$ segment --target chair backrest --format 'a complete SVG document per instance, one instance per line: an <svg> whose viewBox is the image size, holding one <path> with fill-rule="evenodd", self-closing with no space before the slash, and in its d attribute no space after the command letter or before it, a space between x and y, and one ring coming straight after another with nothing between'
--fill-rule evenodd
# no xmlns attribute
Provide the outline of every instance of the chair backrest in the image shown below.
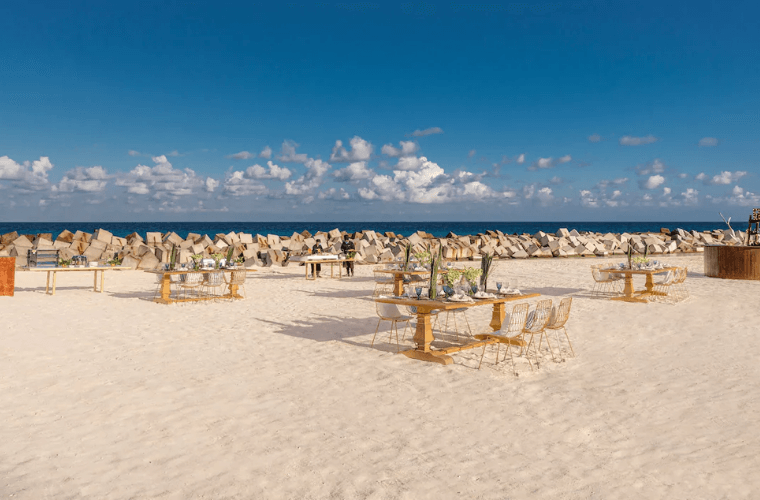
<svg viewBox="0 0 760 500"><path fill-rule="evenodd" d="M215 286L221 285L225 283L223 272L210 272L212 273L207 273L206 278L206 282L208 285Z"/></svg>
<svg viewBox="0 0 760 500"><path fill-rule="evenodd" d="M536 333L544 330L549 319L552 306L552 299L546 299L538 302L533 312L532 319L524 330L530 333Z"/></svg>
<svg viewBox="0 0 760 500"><path fill-rule="evenodd" d="M567 297L562 299L558 307L552 309L553 314L552 314L548 323L547 322L546 328L554 328L554 329L563 327L569 318L572 301L572 297Z"/></svg>
<svg viewBox="0 0 760 500"><path fill-rule="evenodd" d="M526 303L515 304L511 313L508 315L507 322L503 324L499 334L508 336L523 331L526 325L529 307L530 306Z"/></svg>
<svg viewBox="0 0 760 500"><path fill-rule="evenodd" d="M239 285L244 283L246 281L247 273L245 270L235 270L231 272L230 283Z"/></svg>
<svg viewBox="0 0 760 500"><path fill-rule="evenodd" d="M603 281L602 274L600 271L601 265L597 264L591 266L591 270L593 279L597 282Z"/></svg>
<svg viewBox="0 0 760 500"><path fill-rule="evenodd" d="M376 309L378 316L382 319L387 319L392 320L404 316L396 304L384 303L376 301Z"/></svg>
<svg viewBox="0 0 760 500"><path fill-rule="evenodd" d="M677 283L681 283L685 282L688 273L688 269L689 268L685 267L683 268L679 268L680 274L681 275L677 277Z"/></svg>
<svg viewBox="0 0 760 500"><path fill-rule="evenodd" d="M191 272L186 274L185 280L185 284L193 285L202 283L204 279L203 273L197 272Z"/></svg>

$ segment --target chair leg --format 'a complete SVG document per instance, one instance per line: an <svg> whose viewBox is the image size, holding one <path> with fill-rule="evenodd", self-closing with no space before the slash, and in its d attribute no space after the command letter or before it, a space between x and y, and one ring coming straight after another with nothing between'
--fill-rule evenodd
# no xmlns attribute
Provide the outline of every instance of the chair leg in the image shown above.
<svg viewBox="0 0 760 500"><path fill-rule="evenodd" d="M372 342L371 343L371 347L373 347L374 341L378 332L381 320L378 320L378 322L375 333L373 336Z"/></svg>

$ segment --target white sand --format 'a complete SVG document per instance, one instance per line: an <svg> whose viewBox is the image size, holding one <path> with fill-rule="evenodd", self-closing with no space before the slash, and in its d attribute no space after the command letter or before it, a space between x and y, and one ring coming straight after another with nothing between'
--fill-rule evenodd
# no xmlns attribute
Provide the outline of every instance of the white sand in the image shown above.
<svg viewBox="0 0 760 500"><path fill-rule="evenodd" d="M757 301L760 283L704 278L701 255L663 259L689 268L689 301L675 305L622 303L590 297L590 259L496 262L496 277L519 277L520 287L554 299L574 295L569 330L577 355L563 363L544 362L536 373L521 359L517 379L506 362L495 367L491 349L481 370L476 370L480 349L455 355L455 365L443 366L407 359L383 335L373 349L369 346L376 324L370 267L359 267L356 279L304 281L302 267L264 269L248 283L244 301L163 306L145 300L153 295L155 276L140 272L109 273L104 294L92 293L90 274L59 276L56 296L44 296L44 274L18 273L16 297L0 297L0 498L44 499L239 498L648 498L757 498L760 487L760 438L758 432L760 381ZM468 312L472 327L485 332L491 314L490 306Z"/></svg>

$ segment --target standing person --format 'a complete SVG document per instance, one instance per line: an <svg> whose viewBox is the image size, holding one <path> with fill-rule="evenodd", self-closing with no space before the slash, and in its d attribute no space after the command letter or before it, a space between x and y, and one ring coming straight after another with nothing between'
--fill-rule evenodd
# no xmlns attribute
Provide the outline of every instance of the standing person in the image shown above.
<svg viewBox="0 0 760 500"><path fill-rule="evenodd" d="M312 255L318 255L323 253L323 248L319 240L317 240L311 250ZM321 268L321 264L319 263L311 264L312 268L312 275L316 278L320 278Z"/></svg>
<svg viewBox="0 0 760 500"><path fill-rule="evenodd" d="M345 235L344 240L341 245L341 252L347 255L349 252L354 251L355 253L355 244L350 239L349 235ZM354 275L354 261L348 261L344 263L348 277Z"/></svg>

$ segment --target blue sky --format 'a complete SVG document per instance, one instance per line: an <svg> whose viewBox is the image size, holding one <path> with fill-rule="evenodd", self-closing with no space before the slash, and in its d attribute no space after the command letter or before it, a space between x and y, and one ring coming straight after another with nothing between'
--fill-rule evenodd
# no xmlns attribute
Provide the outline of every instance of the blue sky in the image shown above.
<svg viewBox="0 0 760 500"><path fill-rule="evenodd" d="M0 219L10 221L248 220L252 221L519 220L720 220L718 212L743 220L753 207L760 207L760 126L760 39L758 2L640 2L587 0L577 1L470 4L455 2L296 3L208 2L6 2L0 24Z"/></svg>

